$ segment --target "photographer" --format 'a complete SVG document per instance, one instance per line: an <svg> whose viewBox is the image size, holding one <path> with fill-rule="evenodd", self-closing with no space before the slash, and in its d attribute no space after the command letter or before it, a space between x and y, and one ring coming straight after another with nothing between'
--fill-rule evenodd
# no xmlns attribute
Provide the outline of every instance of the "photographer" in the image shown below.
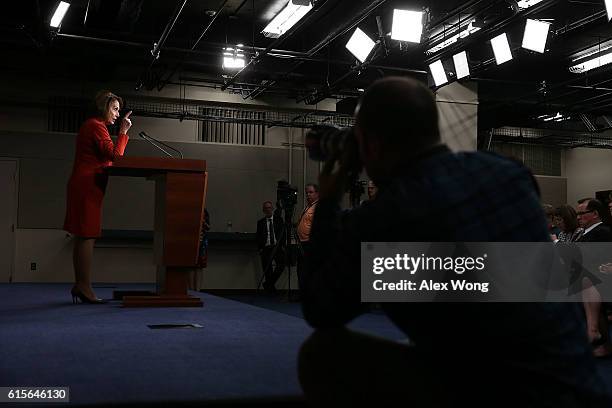
<svg viewBox="0 0 612 408"><path fill-rule="evenodd" d="M314 216L303 299L304 317L316 330L301 348L299 358L299 377L307 399L317 406L346 406L360 404L371 406L399 406L402 402L411 406L602 406L609 406L603 382L598 375L576 304L534 303L383 303L382 308L388 316L416 345L411 346L350 331L344 326L367 308L360 300L360 242L446 242L489 241L546 242L549 238L535 183L528 170L515 162L490 154L475 152L453 154L440 140L436 102L432 93L419 82L406 78L390 77L375 82L364 94L357 110L354 138L358 158L351 155L353 150L347 147L328 159L320 176L320 199ZM373 181L380 188L375 201L350 211L341 212L339 203L355 161L360 161Z"/></svg>
<svg viewBox="0 0 612 408"><path fill-rule="evenodd" d="M283 231L284 227L283 221L280 215L274 213L274 208L271 201L265 201L262 206L264 217L258 220L256 234L261 263L265 278L263 285L265 291L272 294L276 292L275 284L283 272L285 264L284 242L280 242L284 237ZM275 263L275 267L272 266L272 259Z"/></svg>

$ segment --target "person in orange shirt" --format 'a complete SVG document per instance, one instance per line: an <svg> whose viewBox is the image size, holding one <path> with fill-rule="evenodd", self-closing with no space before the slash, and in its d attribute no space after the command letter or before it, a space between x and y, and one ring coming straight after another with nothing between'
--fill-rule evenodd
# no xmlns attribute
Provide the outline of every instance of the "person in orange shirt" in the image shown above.
<svg viewBox="0 0 612 408"><path fill-rule="evenodd" d="M130 119L131 111L127 113L121 121L117 142L113 143L107 128L118 120L123 102L121 98L109 91L99 91L94 100L94 114L82 124L76 139L76 148L74 164L67 188L67 202L64 229L75 236L74 242L73 259L75 283L71 291L73 302L77 304L77 299L84 303L96 304L105 302L101 299L97 298L91 286L91 266L95 239L101 235L101 209L108 178L104 171L116 158L122 156L128 141L127 133L132 124Z"/></svg>
<svg viewBox="0 0 612 408"><path fill-rule="evenodd" d="M305 270L305 260L308 256L310 249L310 235L314 214L319 197L319 188L317 184L310 183L305 185L305 193L307 204L298 222L297 229L297 233L302 251L302 255L298 261L297 270L298 279L300 290L304 287L304 279L306 275Z"/></svg>

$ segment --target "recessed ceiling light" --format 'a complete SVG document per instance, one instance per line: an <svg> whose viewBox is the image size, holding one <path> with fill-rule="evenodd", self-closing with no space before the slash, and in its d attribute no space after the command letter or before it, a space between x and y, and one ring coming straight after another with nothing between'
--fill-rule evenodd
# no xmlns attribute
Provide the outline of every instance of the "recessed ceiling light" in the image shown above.
<svg viewBox="0 0 612 408"><path fill-rule="evenodd" d="M601 55L597 57L584 61L569 68L570 72L575 73L581 73L589 71L612 63L612 52L608 52Z"/></svg>
<svg viewBox="0 0 612 408"><path fill-rule="evenodd" d="M274 17L262 32L266 37L277 38L284 34L312 9L312 5L308 1L308 5L298 5L291 1L289 1L283 10Z"/></svg>

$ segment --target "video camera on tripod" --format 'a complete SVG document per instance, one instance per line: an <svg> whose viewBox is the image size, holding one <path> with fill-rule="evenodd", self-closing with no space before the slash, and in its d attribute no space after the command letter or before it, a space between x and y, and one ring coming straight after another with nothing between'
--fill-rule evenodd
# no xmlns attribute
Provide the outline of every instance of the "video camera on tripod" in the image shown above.
<svg viewBox="0 0 612 408"><path fill-rule="evenodd" d="M347 162L349 173L348 181L345 187L349 194L351 206L355 207L359 205L361 195L365 192L366 181L359 180L358 178L363 166L360 157L355 132L353 127L339 127L334 125L324 124L320 124L312 127L306 134L305 141L305 145L311 159L317 161L326 161L334 158L338 159L341 157Z"/></svg>
<svg viewBox="0 0 612 408"><path fill-rule="evenodd" d="M288 210L288 209L292 210L297 203L298 199L298 191L297 187L291 185L286 181L282 180L277 182L277 204L281 209Z"/></svg>

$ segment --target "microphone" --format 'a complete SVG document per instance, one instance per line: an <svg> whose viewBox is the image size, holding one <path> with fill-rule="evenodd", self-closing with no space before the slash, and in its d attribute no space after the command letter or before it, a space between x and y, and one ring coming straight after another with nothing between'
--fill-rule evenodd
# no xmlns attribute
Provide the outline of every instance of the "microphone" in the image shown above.
<svg viewBox="0 0 612 408"><path fill-rule="evenodd" d="M173 158L175 157L162 147L159 145L162 145L178 153L179 154L181 159L183 159L183 153L178 150L150 136L143 131L139 132L139 136L149 143L156 147L158 149L165 153L168 156Z"/></svg>

